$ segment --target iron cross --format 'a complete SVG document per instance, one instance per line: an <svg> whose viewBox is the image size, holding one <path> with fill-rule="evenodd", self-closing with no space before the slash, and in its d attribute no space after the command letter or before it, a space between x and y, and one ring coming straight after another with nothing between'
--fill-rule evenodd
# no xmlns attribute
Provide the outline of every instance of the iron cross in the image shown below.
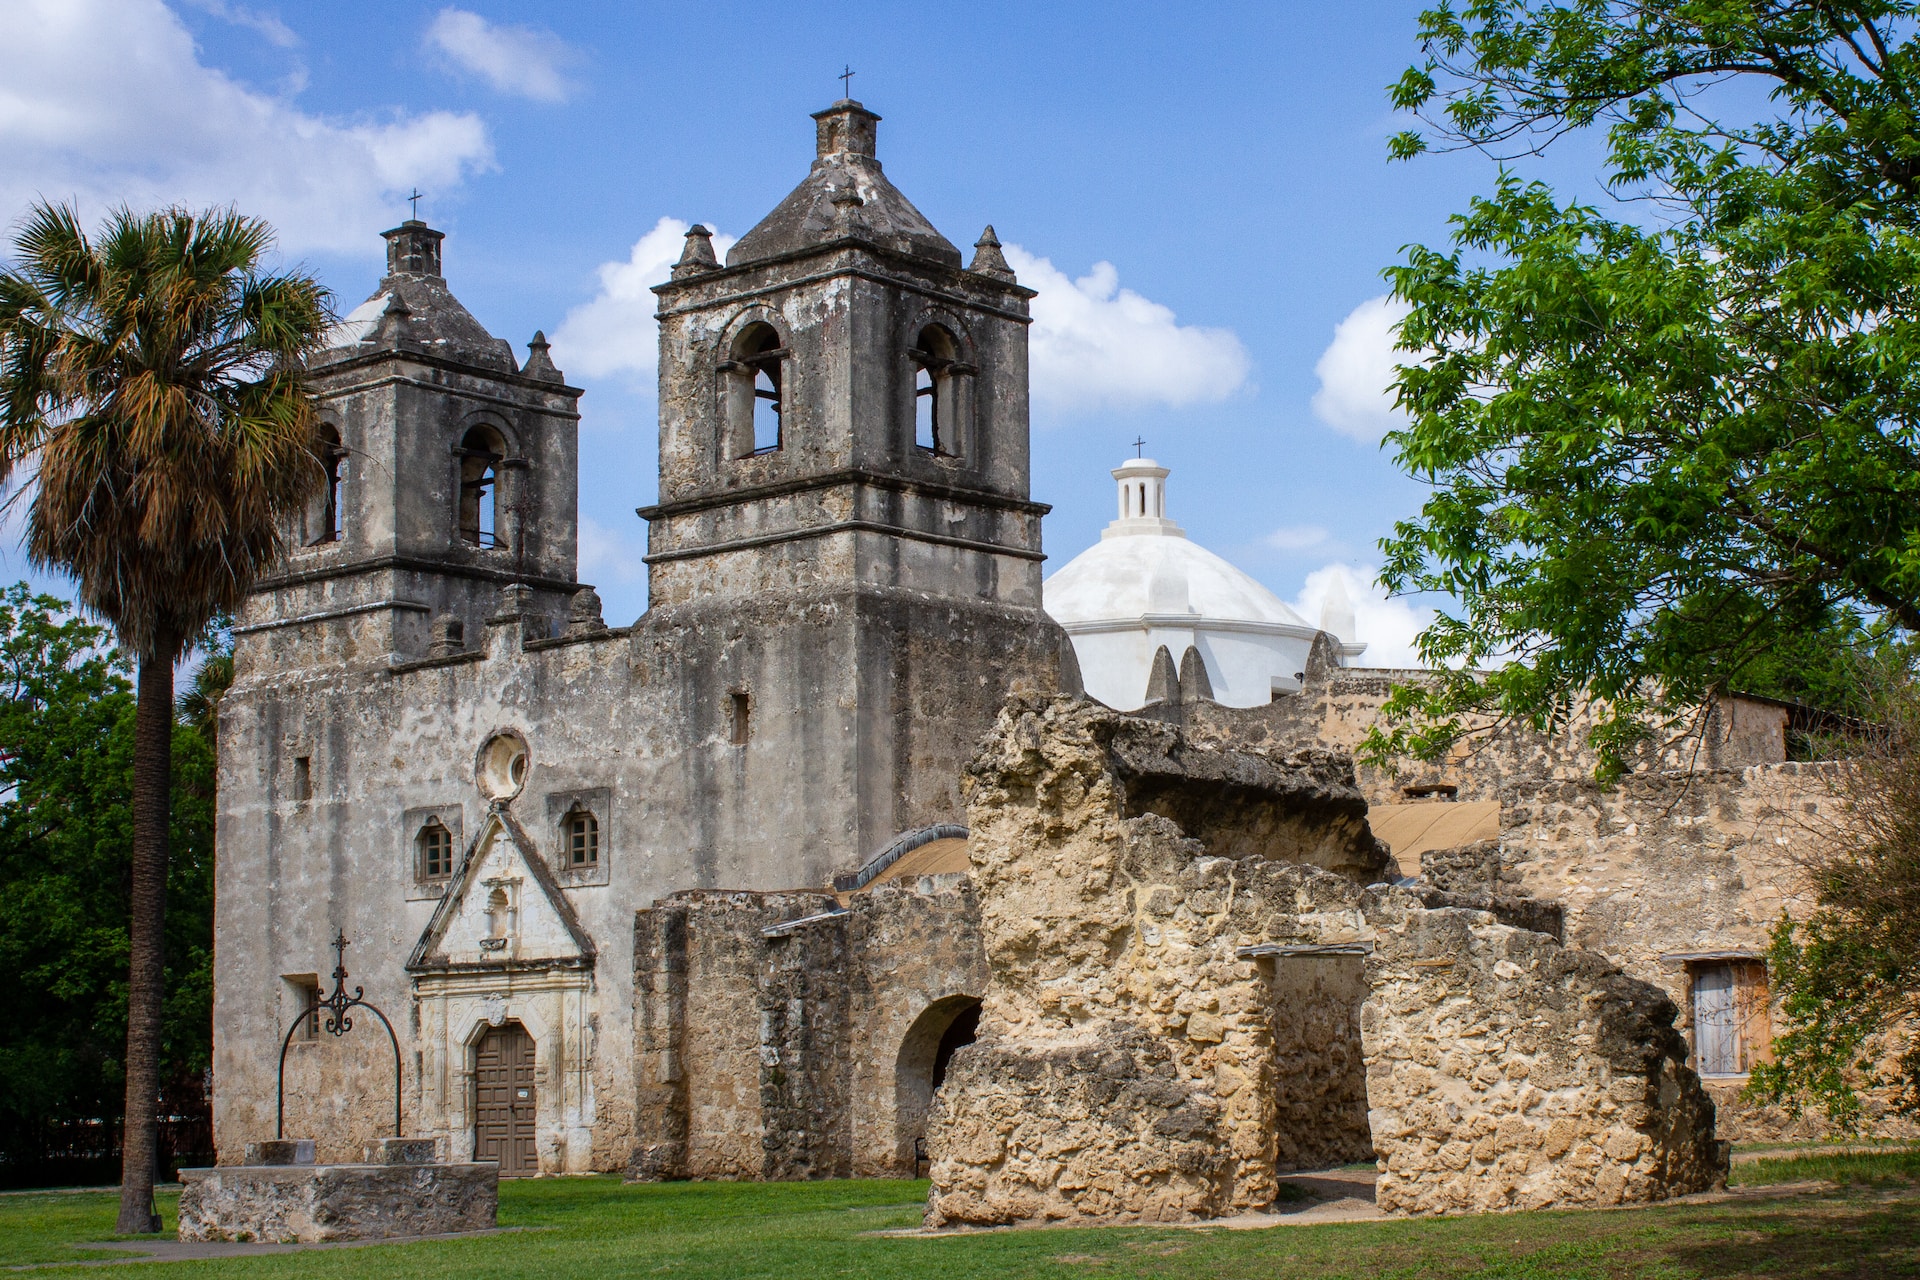
<svg viewBox="0 0 1920 1280"><path fill-rule="evenodd" d="M848 64L843 64L843 74L839 77L843 82L843 99L850 97L850 80L854 73Z"/></svg>
<svg viewBox="0 0 1920 1280"><path fill-rule="evenodd" d="M1143 457L1144 437L1137 437L1133 443L1136 448L1136 457Z"/></svg>
<svg viewBox="0 0 1920 1280"><path fill-rule="evenodd" d="M424 193L419 192L415 186L408 198L412 206L412 215L413 220L418 220L418 200L422 198Z"/></svg>

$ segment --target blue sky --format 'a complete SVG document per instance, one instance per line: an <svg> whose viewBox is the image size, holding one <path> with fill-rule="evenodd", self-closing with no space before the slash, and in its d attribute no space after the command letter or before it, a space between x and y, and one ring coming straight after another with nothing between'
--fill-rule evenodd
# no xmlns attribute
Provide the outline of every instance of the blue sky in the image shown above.
<svg viewBox="0 0 1920 1280"><path fill-rule="evenodd" d="M91 217L112 202L234 203L279 225L286 256L318 272L346 310L370 293L381 268L379 232L406 216L405 191L419 185L422 216L445 230L448 283L485 325L519 345L540 328L583 398L583 577L600 585L610 621L627 622L644 608L643 529L632 509L654 499L655 440L646 285L685 221L740 236L806 173L814 111L839 96L841 67L855 69L851 93L881 114L880 155L893 181L959 246L992 222L1036 288L1033 493L1055 507L1044 533L1054 568L1090 543L1113 513L1112 468L1138 434L1173 474L1168 505L1191 535L1311 611L1330 575L1371 573L1377 540L1422 497L1377 443L1390 418L1378 394L1390 320L1380 273L1408 242L1444 240L1447 217L1493 181L1493 162L1471 154L1389 164L1387 85L1415 56L1416 3L1189 5L762 5L728 11L658 3L235 3L225 0L0 0L0 44L14 51L0 95L0 212L11 222L35 195L77 200ZM1353 582L1369 661L1401 662L1421 612ZM1581 174L1540 172L1585 197Z"/></svg>

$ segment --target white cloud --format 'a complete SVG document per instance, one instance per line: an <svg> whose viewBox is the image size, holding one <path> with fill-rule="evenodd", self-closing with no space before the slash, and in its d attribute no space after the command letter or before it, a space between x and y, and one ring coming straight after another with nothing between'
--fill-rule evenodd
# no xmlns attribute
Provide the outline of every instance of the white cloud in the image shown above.
<svg viewBox="0 0 1920 1280"><path fill-rule="evenodd" d="M252 30L277 47L292 48L300 44L299 37L275 14L258 11L244 6L227 4L222 0L186 0L192 7L223 21Z"/></svg>
<svg viewBox="0 0 1920 1280"><path fill-rule="evenodd" d="M1264 540L1267 546L1282 551L1295 551L1309 549L1323 544L1329 539L1329 531L1324 527L1313 525L1300 526L1284 526L1269 533Z"/></svg>
<svg viewBox="0 0 1920 1280"><path fill-rule="evenodd" d="M599 266L600 291L592 300L571 310L552 338L555 362L569 373L599 378L619 373L633 374L638 381L650 382L657 369L658 350L657 299L650 289L669 279L671 267L681 257L690 223L664 216L632 246L628 259ZM716 255L723 261L735 238L717 234L712 238Z"/></svg>
<svg viewBox="0 0 1920 1280"><path fill-rule="evenodd" d="M1232 330L1179 325L1172 310L1119 285L1116 267L1102 260L1078 280L1070 279L1050 262L1014 245L1006 245L1005 253L1023 284L1039 291L1031 305L1030 370L1033 398L1043 406L1061 410L1088 410L1156 405L1178 406L1226 399L1246 384L1252 367L1248 353Z"/></svg>
<svg viewBox="0 0 1920 1280"><path fill-rule="evenodd" d="M1405 414L1395 406L1390 386L1396 376L1396 366L1413 358L1411 353L1395 351L1395 328L1408 313L1408 305L1385 294L1362 303L1337 325L1332 341L1314 367L1321 384L1311 403L1317 417L1337 431L1363 443L1378 444L1386 432L1405 423Z"/></svg>
<svg viewBox="0 0 1920 1280"><path fill-rule="evenodd" d="M1368 648L1355 662L1366 667L1413 668L1421 666L1415 645L1416 636L1433 620L1433 610L1413 607L1404 600L1389 598L1370 565L1357 568L1334 562L1310 573L1292 604L1298 614L1318 626L1329 590L1336 581L1343 587L1354 612L1356 635L1341 638L1365 642Z"/></svg>
<svg viewBox="0 0 1920 1280"><path fill-rule="evenodd" d="M578 561L581 578L603 588L608 584L630 584L643 581L646 575L644 543L636 533L625 533L609 528L586 516L580 516L578 532Z"/></svg>
<svg viewBox="0 0 1920 1280"><path fill-rule="evenodd" d="M522 26L495 25L476 13L450 7L441 10L428 29L426 41L456 67L484 79L495 91L543 102L564 102L574 88L564 71L579 61L579 52L550 32Z"/></svg>
<svg viewBox="0 0 1920 1280"><path fill-rule="evenodd" d="M416 116L390 112L383 120L335 120L300 111L286 98L265 95L200 62L190 33L160 0L10 0L0 20L0 41L7 49L7 74L0 81L0 221L12 221L35 198L77 201L89 221L110 205L233 205L274 223L284 249L370 252L377 231L396 220L400 194L413 182L443 194L492 161L485 125L474 115L438 111Z"/></svg>

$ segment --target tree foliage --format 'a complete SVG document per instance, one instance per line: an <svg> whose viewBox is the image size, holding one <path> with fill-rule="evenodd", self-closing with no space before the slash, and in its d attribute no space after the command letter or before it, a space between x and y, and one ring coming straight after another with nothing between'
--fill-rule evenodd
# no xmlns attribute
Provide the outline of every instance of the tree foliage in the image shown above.
<svg viewBox="0 0 1920 1280"><path fill-rule="evenodd" d="M1773 1041L1774 1062L1756 1066L1748 1089L1759 1098L1799 1111L1810 1101L1843 1127L1856 1127L1863 1118L1862 1086L1884 1088L1896 1109L1920 1115L1920 691L1902 670L1869 685L1873 707L1871 732L1850 742L1850 755L1833 767L1832 784L1841 816L1819 834L1818 849L1806 869L1817 892L1817 907L1805 921L1781 920L1769 951L1770 978L1785 1015L1785 1029Z"/></svg>
<svg viewBox="0 0 1920 1280"><path fill-rule="evenodd" d="M1410 423L1390 437L1405 468L1433 486L1421 512L1385 540L1387 586L1452 596L1419 643L1438 680L1396 693L1371 752L1438 754L1475 724L1506 719L1553 729L1591 696L1603 773L1620 769L1645 732L1714 693L1765 681L1782 653L1815 640L1830 649L1920 628L1920 191L1920 54L1913 2L1781 0L1481 0L1427 10L1419 32L1428 56L1394 87L1395 102L1426 122L1392 144L1402 158L1435 146L1479 148L1513 162L1571 132L1604 139L1604 181L1620 200L1602 211L1503 169L1492 191L1454 219L1450 246L1411 248L1389 278L1411 309L1399 337L1411 357L1396 385Z"/></svg>
<svg viewBox="0 0 1920 1280"><path fill-rule="evenodd" d="M0 970L9 976L8 1016L0 1021L0 1162L16 1166L36 1161L62 1121L116 1118L120 1113L126 1016L134 701L126 662L103 629L74 616L66 603L17 585L0 594ZM214 760L205 736L184 724L173 732L173 795L161 1080L195 1082L210 1063L213 874Z"/></svg>
<svg viewBox="0 0 1920 1280"><path fill-rule="evenodd" d="M171 748L174 713L173 664L217 616L240 605L260 570L281 556L286 522L324 481L323 442L303 363L322 343L329 318L326 291L308 275L267 273L270 227L231 210L111 212L96 240L85 235L72 208L36 204L13 240L15 266L0 274L0 487L32 471L24 543L33 563L72 574L82 603L105 620L137 663L122 1194L117 1227L125 1233L159 1230L153 1195L156 1100L161 1084Z"/></svg>

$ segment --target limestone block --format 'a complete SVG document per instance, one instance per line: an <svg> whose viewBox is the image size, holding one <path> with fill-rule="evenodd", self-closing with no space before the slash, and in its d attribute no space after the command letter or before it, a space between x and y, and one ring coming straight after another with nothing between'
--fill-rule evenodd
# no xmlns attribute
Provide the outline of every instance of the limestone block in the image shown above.
<svg viewBox="0 0 1920 1280"><path fill-rule="evenodd" d="M179 1205L179 1239L192 1241L312 1242L395 1238L492 1229L496 1224L498 1164L489 1162L465 1164L250 1165L180 1170L182 1189Z"/></svg>

